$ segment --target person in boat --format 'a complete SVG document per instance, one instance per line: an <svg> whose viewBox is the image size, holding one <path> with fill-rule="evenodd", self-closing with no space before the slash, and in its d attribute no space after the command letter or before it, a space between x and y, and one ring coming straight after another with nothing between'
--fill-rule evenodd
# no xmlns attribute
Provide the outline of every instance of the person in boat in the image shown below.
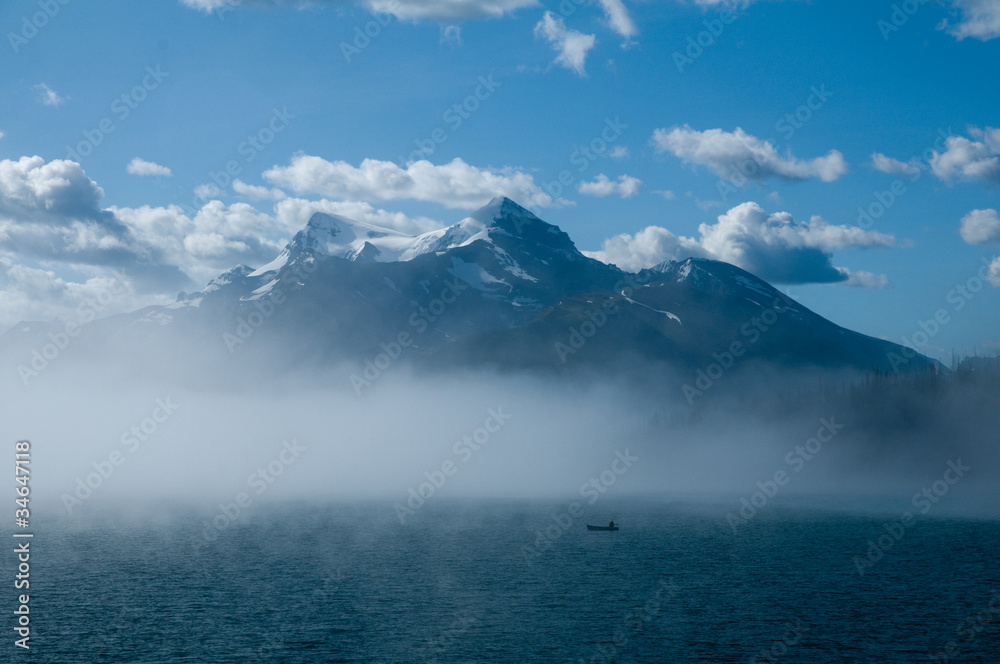
<svg viewBox="0 0 1000 664"><path fill-rule="evenodd" d="M615 527L615 524L613 520L610 520L608 526L612 528Z"/></svg>

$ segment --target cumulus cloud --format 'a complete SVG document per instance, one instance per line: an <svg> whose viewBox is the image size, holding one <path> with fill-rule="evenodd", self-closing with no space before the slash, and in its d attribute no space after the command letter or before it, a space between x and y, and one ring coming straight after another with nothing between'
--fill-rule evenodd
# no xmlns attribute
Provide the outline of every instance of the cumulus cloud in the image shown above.
<svg viewBox="0 0 1000 664"><path fill-rule="evenodd" d="M990 243L1000 244L1000 214L994 209L978 209L971 212L961 219L960 234L965 242L972 245L980 245Z"/></svg>
<svg viewBox="0 0 1000 664"><path fill-rule="evenodd" d="M513 167L494 170L479 169L457 158L446 164L436 165L424 160L412 162L403 167L389 161L366 159L357 167L342 161L331 162L316 156L296 154L288 166L274 166L263 173L264 179L299 194L313 194L329 198L356 200L386 200L407 199L438 203L450 208L474 209L483 205L496 195L506 195L529 206L550 207L569 204L562 199L553 199L535 183L531 175Z"/></svg>
<svg viewBox="0 0 1000 664"><path fill-rule="evenodd" d="M216 185L207 183L198 185L193 190L195 195L199 201L204 201L222 196L223 192Z"/></svg>
<svg viewBox="0 0 1000 664"><path fill-rule="evenodd" d="M47 162L40 156L29 157L25 156L16 161L7 159L0 160L0 217L93 218L100 215L99 201L104 195L104 191L86 175L80 165L74 162L60 159Z"/></svg>
<svg viewBox="0 0 1000 664"><path fill-rule="evenodd" d="M457 21L461 20L498 18L522 8L538 6L538 0L180 0L184 5L207 12L231 10L236 7L269 6L284 6L299 8L319 5L338 6L353 5L363 7L373 12L391 14L402 20L417 20L424 19Z"/></svg>
<svg viewBox="0 0 1000 664"><path fill-rule="evenodd" d="M699 132L685 125L670 130L658 128L653 135L653 142L658 153L668 152L688 163L706 166L719 177L736 181L749 180L762 181L774 176L787 180L803 180L817 177L824 182L833 182L849 172L842 153L833 149L825 156L807 160L796 159L790 152L782 157L771 143L748 134L738 126L732 133L717 128Z"/></svg>
<svg viewBox="0 0 1000 664"><path fill-rule="evenodd" d="M894 236L861 229L855 226L832 225L816 215L807 222L796 222L788 212L768 214L756 203L748 202L740 205L719 216L716 225L703 224L699 226L700 242L707 252L721 260L735 264L770 281L781 283L816 283L846 281L845 271L831 266L831 251L860 247L889 247L897 245Z"/></svg>
<svg viewBox="0 0 1000 664"><path fill-rule="evenodd" d="M585 62L588 52L596 45L596 36L582 33L578 31L566 28L565 24L561 18L557 18L552 12L546 11L542 19L535 27L535 36L544 38L558 54L555 63L572 70L582 77L586 75Z"/></svg>
<svg viewBox="0 0 1000 664"><path fill-rule="evenodd" d="M995 286L1000 287L1000 257L993 259L988 268L987 278L990 283Z"/></svg>
<svg viewBox="0 0 1000 664"><path fill-rule="evenodd" d="M66 102L65 99L52 89L46 83L40 83L34 87L40 92L39 101L44 105L56 107Z"/></svg>
<svg viewBox="0 0 1000 664"><path fill-rule="evenodd" d="M632 236L624 234L606 240L599 252L587 252L592 257L632 271L652 266L666 260L679 260L690 256L707 257L731 263L774 283L792 284L813 283L845 283L849 285L881 288L888 285L888 280L882 276L863 272L854 273L832 265L832 251L849 249L898 246L893 236L871 231L866 231L854 226L832 225L816 215L807 222L795 221L788 212L769 214L756 203L746 202L718 217L716 224L700 224L698 239L674 236L668 229L652 226Z"/></svg>
<svg viewBox="0 0 1000 664"><path fill-rule="evenodd" d="M638 34L638 30L628 10L625 6L622 0L598 0L606 15L610 28L625 39L624 47L630 44L633 37Z"/></svg>
<svg viewBox="0 0 1000 664"><path fill-rule="evenodd" d="M169 292L206 280L237 263L260 264L271 260L291 234L273 217L245 203L226 204L213 200L189 214L178 206L102 209L103 190L89 178L79 164L64 159L47 162L40 157L23 157L18 160L0 160L0 252L20 264L42 263L48 268L60 265L73 272L116 269L127 272L139 292Z"/></svg>
<svg viewBox="0 0 1000 664"><path fill-rule="evenodd" d="M172 176L172 172L170 168L136 157L129 162L126 169L129 174L141 176L163 176L168 177Z"/></svg>
<svg viewBox="0 0 1000 664"><path fill-rule="evenodd" d="M995 0L951 0L953 5L963 14L959 22L952 24L945 20L941 22L941 27L960 40L970 37L985 41L1000 37L1000 4Z"/></svg>
<svg viewBox="0 0 1000 664"><path fill-rule="evenodd" d="M623 159L629 157L629 152L627 147L620 145L613 148L609 153L609 157L617 159Z"/></svg>
<svg viewBox="0 0 1000 664"><path fill-rule="evenodd" d="M903 162L880 153L874 153L872 156L872 166L877 170L884 173L893 174L910 174L920 167L913 163Z"/></svg>
<svg viewBox="0 0 1000 664"><path fill-rule="evenodd" d="M1000 129L988 127L984 130L971 127L968 132L972 139L961 136L951 136L946 139L944 153L935 150L930 160L931 171L940 179L947 182L955 180L980 181L1000 185Z"/></svg>
<svg viewBox="0 0 1000 664"><path fill-rule="evenodd" d="M657 226L650 226L633 235L624 233L605 240L600 251L591 252L587 251L582 253L603 262L615 265L624 270L634 272L656 265L667 260L676 260L689 257L708 257L706 253L697 240L677 236L665 228Z"/></svg>
<svg viewBox="0 0 1000 664"><path fill-rule="evenodd" d="M281 200L288 196L281 190L277 188L269 188L262 186L248 184L239 179L234 179L232 186L233 190L237 193L248 198L256 200L268 200L266 199Z"/></svg>
<svg viewBox="0 0 1000 664"><path fill-rule="evenodd" d="M44 161L40 156L0 161L0 249L13 250L36 259L71 260L82 263L120 262L135 255L136 250L126 229L112 216L101 209L100 204L105 192L75 162L63 160Z"/></svg>
<svg viewBox="0 0 1000 664"><path fill-rule="evenodd" d="M144 242L110 210L101 209L103 190L87 176L79 164L66 160L45 161L38 156L0 161L0 252L15 257L19 262L32 261L67 265L74 269L114 268L128 271L135 285L141 289L172 288L187 280L175 264L167 262L157 248Z"/></svg>
<svg viewBox="0 0 1000 664"><path fill-rule="evenodd" d="M594 180L581 182L578 187L578 193L600 197L615 195L625 198L631 197L639 193L643 183L639 179L628 175L622 175L616 180L611 180L603 173L597 176Z"/></svg>
<svg viewBox="0 0 1000 664"><path fill-rule="evenodd" d="M219 201L210 201L201 208L192 220L191 227L183 239L184 248L189 255L197 259L202 258L216 259L215 266L231 265L237 262L258 263L268 260L283 247L284 241L271 239L275 233L275 223L272 217L245 203L236 203L228 206Z"/></svg>
<svg viewBox="0 0 1000 664"><path fill-rule="evenodd" d="M129 228L134 237L169 264L179 266L187 276L189 282L199 285L214 277L221 271L240 263L255 266L269 262L281 249L292 233L273 217L245 203L225 204L217 200L208 202L192 215L175 205L160 207L144 206L136 208L113 207L108 210Z"/></svg>
<svg viewBox="0 0 1000 664"><path fill-rule="evenodd" d="M99 312L101 316L130 311L153 304L167 304L173 299L166 296L137 294L127 273L118 273L79 277L77 281L64 279L53 272L17 263L9 257L1 256L0 261L0 332L22 321L50 320L55 319L76 322L82 321L80 307L89 301L105 303ZM109 293L114 297L108 298Z"/></svg>
<svg viewBox="0 0 1000 664"><path fill-rule="evenodd" d="M836 268L847 278L842 284L851 287L878 289L880 290L889 288L892 284L886 275L880 275L865 271L851 272L845 268Z"/></svg>

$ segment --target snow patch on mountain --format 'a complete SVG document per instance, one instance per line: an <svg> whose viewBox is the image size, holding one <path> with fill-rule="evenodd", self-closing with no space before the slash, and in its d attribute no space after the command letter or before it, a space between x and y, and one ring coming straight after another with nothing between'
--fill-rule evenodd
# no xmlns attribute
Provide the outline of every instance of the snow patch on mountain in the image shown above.
<svg viewBox="0 0 1000 664"><path fill-rule="evenodd" d="M501 284L509 288L511 287L508 283L494 277L480 265L477 263L468 263L457 257L452 257L452 267L448 269L448 272L474 289L483 292L492 292L496 289L492 287Z"/></svg>
<svg viewBox="0 0 1000 664"><path fill-rule="evenodd" d="M764 287L760 284L753 281L741 275L735 277L735 281L741 284L747 288L761 294L769 297L775 294L773 290Z"/></svg>
<svg viewBox="0 0 1000 664"><path fill-rule="evenodd" d="M656 309L647 305L636 301L626 296L624 291L621 292L625 300L631 303L651 310L657 313L665 315L669 318L679 323L677 324L682 324L681 319L671 312Z"/></svg>

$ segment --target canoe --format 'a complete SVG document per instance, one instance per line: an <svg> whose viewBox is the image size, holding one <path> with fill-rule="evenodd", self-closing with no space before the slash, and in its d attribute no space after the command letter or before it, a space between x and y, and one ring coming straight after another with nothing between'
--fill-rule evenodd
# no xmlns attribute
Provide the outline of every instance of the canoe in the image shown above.
<svg viewBox="0 0 1000 664"><path fill-rule="evenodd" d="M587 527L588 531L615 531L619 530L619 526L594 526L588 524Z"/></svg>

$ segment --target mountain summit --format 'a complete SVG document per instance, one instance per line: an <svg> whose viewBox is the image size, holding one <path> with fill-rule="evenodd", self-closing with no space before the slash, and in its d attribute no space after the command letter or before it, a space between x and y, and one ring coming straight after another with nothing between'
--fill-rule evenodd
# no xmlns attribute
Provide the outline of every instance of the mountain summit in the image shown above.
<svg viewBox="0 0 1000 664"><path fill-rule="evenodd" d="M754 275L727 263L697 258L662 264L634 275L583 255L563 231L507 198L497 197L453 226L414 236L332 214L315 213L272 262L255 269L240 265L212 280L202 292L181 295L176 303L97 321L92 336L115 339L115 343L195 348L196 365L226 367L232 360L260 365L266 374L301 364L362 367L391 348L400 361L440 367L481 366L559 370L600 366L603 372L625 371L625 366L659 364L695 371L730 353L745 366L762 363L778 367L818 367L886 372L937 369L937 363L894 344L849 331L819 316ZM4 337L22 342L41 326L17 326Z"/></svg>

